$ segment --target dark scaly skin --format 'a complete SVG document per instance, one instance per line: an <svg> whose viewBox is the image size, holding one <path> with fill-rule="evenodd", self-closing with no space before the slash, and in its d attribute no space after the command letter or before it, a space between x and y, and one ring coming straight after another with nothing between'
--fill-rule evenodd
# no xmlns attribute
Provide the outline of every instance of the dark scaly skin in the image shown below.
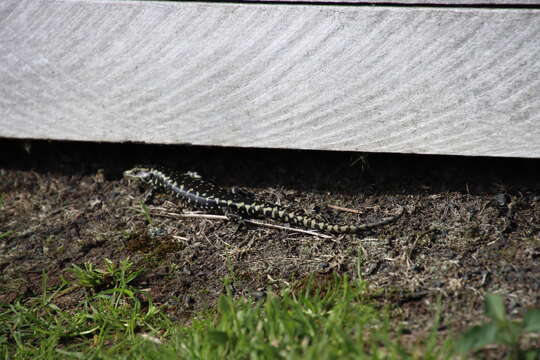
<svg viewBox="0 0 540 360"><path fill-rule="evenodd" d="M212 183L202 180L200 176L193 172L181 173L177 171L156 167L136 167L123 173L125 177L141 180L151 187L150 197L155 192L168 193L198 208L227 214L232 213L243 217L260 218L270 218L288 223L292 225L297 225L307 228L336 234L355 233L387 224L402 216L403 210L401 206L397 215L372 223L353 225L341 225L328 223L287 209L277 205L248 200L246 195L218 187Z"/></svg>

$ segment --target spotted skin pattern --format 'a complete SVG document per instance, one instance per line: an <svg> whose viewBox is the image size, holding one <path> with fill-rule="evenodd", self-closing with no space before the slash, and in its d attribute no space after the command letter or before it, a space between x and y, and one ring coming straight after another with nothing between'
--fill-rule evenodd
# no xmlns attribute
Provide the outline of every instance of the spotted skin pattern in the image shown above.
<svg viewBox="0 0 540 360"><path fill-rule="evenodd" d="M137 179L150 186L150 198L155 193L169 193L181 200L197 208L227 214L234 214L249 218L268 218L307 228L335 234L354 233L384 225L394 221L402 215L403 211L401 206L398 214L377 222L357 225L341 225L324 222L277 205L248 200L248 195L218 187L210 182L204 181L196 172L188 172L184 173L159 167L146 167L140 166L124 172L124 176L128 178Z"/></svg>

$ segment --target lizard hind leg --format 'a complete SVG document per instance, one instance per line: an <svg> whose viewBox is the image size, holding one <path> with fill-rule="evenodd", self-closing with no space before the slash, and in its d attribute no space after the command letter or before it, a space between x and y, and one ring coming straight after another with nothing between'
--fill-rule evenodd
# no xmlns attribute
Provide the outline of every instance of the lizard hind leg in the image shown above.
<svg viewBox="0 0 540 360"><path fill-rule="evenodd" d="M154 201L155 197L155 195L159 193L163 193L165 191L164 187L160 185L154 184L154 185L150 187L146 193L145 193L143 201L144 204L150 204Z"/></svg>
<svg viewBox="0 0 540 360"><path fill-rule="evenodd" d="M156 193L156 189L152 187L146 192L143 199L143 203L146 205L151 204L153 201L155 197Z"/></svg>

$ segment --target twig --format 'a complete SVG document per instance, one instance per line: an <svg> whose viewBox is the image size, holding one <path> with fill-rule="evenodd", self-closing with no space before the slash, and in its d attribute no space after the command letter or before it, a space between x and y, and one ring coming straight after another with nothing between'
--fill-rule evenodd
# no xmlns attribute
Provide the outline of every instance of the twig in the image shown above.
<svg viewBox="0 0 540 360"><path fill-rule="evenodd" d="M327 205L327 207L337 210L347 212L358 214L362 214L362 211L357 209L348 208L335 205Z"/></svg>
<svg viewBox="0 0 540 360"><path fill-rule="evenodd" d="M228 217L224 215L205 214L193 213L182 213L182 214L170 212L164 212L166 211L159 213L155 213L152 215L159 216L173 218L205 218L209 219L228 220Z"/></svg>
<svg viewBox="0 0 540 360"><path fill-rule="evenodd" d="M306 230L302 229L283 226L274 224L266 223L261 222L253 220L245 219L244 222L258 226L284 230L301 233L303 233L328 239L334 238L332 236L324 234L319 233L315 231ZM168 212L162 211L164 212L152 214L155 216L158 216L174 218L205 218L210 219L229 220L228 216L221 215L205 214L189 213L177 214L179 213Z"/></svg>
<svg viewBox="0 0 540 360"><path fill-rule="evenodd" d="M182 241L184 242L188 241L188 238L183 237L175 235L172 235L172 237L176 240Z"/></svg>
<svg viewBox="0 0 540 360"><path fill-rule="evenodd" d="M244 220L245 222L256 225L261 226L272 228L285 230L302 233L308 234L319 237L329 239L333 238L333 236L328 235L320 233L313 231L296 228L267 223L260 222L252 220Z"/></svg>

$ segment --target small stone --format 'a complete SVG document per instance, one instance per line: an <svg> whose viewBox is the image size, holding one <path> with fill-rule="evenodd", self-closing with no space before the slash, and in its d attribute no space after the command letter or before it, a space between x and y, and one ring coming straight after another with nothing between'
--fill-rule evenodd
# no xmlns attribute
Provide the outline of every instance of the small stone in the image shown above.
<svg viewBox="0 0 540 360"><path fill-rule="evenodd" d="M363 270L363 275L366 276L372 275L376 273L379 269L381 264L380 261L376 261L378 262L373 262L366 265L364 272Z"/></svg>
<svg viewBox="0 0 540 360"><path fill-rule="evenodd" d="M196 302L196 301L193 297L188 295L184 299L184 301L187 306L191 306L195 304Z"/></svg>
<svg viewBox="0 0 540 360"><path fill-rule="evenodd" d="M322 262L320 263L319 264L319 268L323 270L327 269L330 265L328 262Z"/></svg>
<svg viewBox="0 0 540 360"><path fill-rule="evenodd" d="M163 236L167 234L166 230L162 228L158 227L153 227L149 229L148 234L151 238L155 238Z"/></svg>
<svg viewBox="0 0 540 360"><path fill-rule="evenodd" d="M254 291L252 294L253 298L257 301L261 301L265 299L266 297L266 293L263 291Z"/></svg>
<svg viewBox="0 0 540 360"><path fill-rule="evenodd" d="M509 198L507 194L503 193L500 193L494 196L494 200L496 201L497 205L501 206L505 206L508 202Z"/></svg>
<svg viewBox="0 0 540 360"><path fill-rule="evenodd" d="M89 202L91 203L89 204L91 209L92 209L96 208L102 204L102 201L99 199L95 199Z"/></svg>

